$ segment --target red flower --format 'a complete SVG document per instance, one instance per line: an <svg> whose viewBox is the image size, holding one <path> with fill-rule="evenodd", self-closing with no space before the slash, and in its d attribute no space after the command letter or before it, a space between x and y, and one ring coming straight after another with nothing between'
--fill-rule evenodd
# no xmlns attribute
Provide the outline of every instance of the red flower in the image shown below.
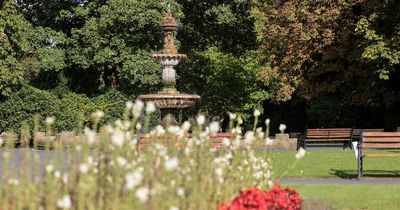
<svg viewBox="0 0 400 210"><path fill-rule="evenodd" d="M291 210L300 210L301 208L301 199L299 195L295 190L288 188L282 189L279 184L276 184L273 188L268 191L265 197L266 197L266 201L268 208L266 209L271 210L276 210L280 209Z"/></svg>
<svg viewBox="0 0 400 210"><path fill-rule="evenodd" d="M301 210L301 199L298 193L294 190L288 188L282 189L279 185L275 185L273 188L266 192L258 188L254 188L241 191L240 195L234 199L231 203L225 203L218 206L218 210Z"/></svg>

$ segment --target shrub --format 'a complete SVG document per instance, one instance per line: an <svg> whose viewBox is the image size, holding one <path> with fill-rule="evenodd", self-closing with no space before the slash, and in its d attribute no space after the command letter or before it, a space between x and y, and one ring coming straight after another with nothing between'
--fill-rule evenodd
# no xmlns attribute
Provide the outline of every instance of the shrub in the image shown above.
<svg viewBox="0 0 400 210"><path fill-rule="evenodd" d="M18 131L20 127L22 122L26 121L29 125L33 125L33 119L36 114L42 116L55 116L59 109L60 102L58 98L49 92L40 90L29 86L24 86L18 91L13 94L5 101L0 104L0 127L1 131L11 130Z"/></svg>
<svg viewBox="0 0 400 210"><path fill-rule="evenodd" d="M122 116L126 97L116 90L112 90L102 95L93 98L89 98L83 94L78 94L70 92L63 94L60 99L56 94L29 86L25 86L16 92L6 100L0 104L0 127L1 131L13 130L19 132L22 122L25 122L29 127L33 127L35 116L39 116L39 129L44 130L44 119L49 116L53 116L57 119L53 126L54 132L67 131L76 131L82 128L82 125L90 125L93 121L91 114L97 110L102 110L107 116L99 123L103 124L113 120Z"/></svg>
<svg viewBox="0 0 400 210"><path fill-rule="evenodd" d="M113 121L119 118L122 118L122 114L124 113L125 103L127 101L127 97L120 92L114 89L113 89L102 95L92 98L91 100L94 104L94 108L96 109L91 112L92 113L96 110L100 110L104 112L104 118L101 119L100 123L102 124Z"/></svg>

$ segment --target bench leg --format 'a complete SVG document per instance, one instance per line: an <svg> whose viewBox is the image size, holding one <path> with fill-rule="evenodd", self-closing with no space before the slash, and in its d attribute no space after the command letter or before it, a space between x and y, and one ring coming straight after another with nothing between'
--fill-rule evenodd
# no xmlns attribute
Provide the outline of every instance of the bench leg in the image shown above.
<svg viewBox="0 0 400 210"><path fill-rule="evenodd" d="M357 160L357 179L360 180L361 176L361 170L360 157L358 157Z"/></svg>
<svg viewBox="0 0 400 210"><path fill-rule="evenodd" d="M345 148L348 147L352 150L352 146L351 142L345 141L347 142L344 142L343 146L343 150L347 149Z"/></svg>
<svg viewBox="0 0 400 210"><path fill-rule="evenodd" d="M297 149L296 147L297 152L300 148L306 149L305 146L305 140L303 139L298 139L297 144Z"/></svg>
<svg viewBox="0 0 400 210"><path fill-rule="evenodd" d="M362 178L363 174L363 159L362 157L358 157L358 174L357 179L360 180Z"/></svg>

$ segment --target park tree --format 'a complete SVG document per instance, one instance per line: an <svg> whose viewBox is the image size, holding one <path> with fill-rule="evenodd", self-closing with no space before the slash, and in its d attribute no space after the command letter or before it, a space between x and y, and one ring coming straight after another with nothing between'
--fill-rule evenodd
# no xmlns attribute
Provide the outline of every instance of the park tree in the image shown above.
<svg viewBox="0 0 400 210"><path fill-rule="evenodd" d="M221 119L227 119L227 113L229 112L241 114L244 117L249 117L255 108L262 110L262 103L270 97L269 89L260 82L260 70L256 52L257 48L257 43L255 27L254 23L255 19L251 14L252 8L252 4L250 0L216 0L198 1L176 0L181 5L184 16L180 19L181 23L177 36L181 44L181 51L188 54L188 59L184 64L178 67L178 73L180 77L178 80L178 85L180 89L186 92L195 92L202 96L201 107L201 111L211 116L219 117Z"/></svg>
<svg viewBox="0 0 400 210"><path fill-rule="evenodd" d="M166 3L149 0L142 1L134 0L109 0L97 9L96 14L89 16L84 20L84 25L80 28L72 28L71 35L68 40L68 61L70 65L68 74L76 90L85 90L85 92L90 94L97 91L111 87L122 87L127 91L134 94L154 90L160 82L160 77L161 67L154 62L151 58L151 52L161 48L162 38L161 23L166 7ZM179 7L174 5L171 7L175 10L175 14L179 17L180 14ZM91 83L84 83L83 81L91 81Z"/></svg>
<svg viewBox="0 0 400 210"><path fill-rule="evenodd" d="M48 28L40 27L33 27L31 23L21 14L13 1L4 1L1 6L0 21L0 34L1 38L0 53L0 69L1 96L8 96L23 83L29 84L35 81L40 74L52 73L60 71L65 68L65 55L62 47L65 42L65 36L61 33L55 31Z"/></svg>
<svg viewBox="0 0 400 210"><path fill-rule="evenodd" d="M181 84L186 91L191 92L195 91L202 96L201 110L211 116L218 117L222 119L226 118L228 113L234 113L239 114L244 118L248 118L252 114L254 109L262 110L262 102L269 98L270 94L263 86L259 79L260 70L257 60L253 58L257 57L255 51L249 51L244 55L239 57L228 53L221 52L215 47L211 47L204 51L192 54L192 58L183 65Z"/></svg>
<svg viewBox="0 0 400 210"><path fill-rule="evenodd" d="M289 0L285 1L257 1L253 13L257 20L257 28L260 44L261 63L267 64L263 71L263 79L265 83L273 88L276 94L274 98L277 102L290 100L294 95L309 100L323 94L340 94L346 103L354 104L377 105L382 103L380 95L387 91L388 86L388 72L394 73L398 65L398 16L396 12L399 4L395 1L378 2L373 0L363 1L348 0L344 1L312 1Z"/></svg>
<svg viewBox="0 0 400 210"><path fill-rule="evenodd" d="M252 5L250 0L207 0L203 1L183 0L176 0L181 5L184 16L181 20L182 24L178 35L182 45L182 50L187 53L191 51L199 51L206 50L208 47L213 46L217 47L221 52L231 53L235 55L241 55L246 54L248 50L253 50L257 48L256 33L254 29L254 18L251 14Z"/></svg>

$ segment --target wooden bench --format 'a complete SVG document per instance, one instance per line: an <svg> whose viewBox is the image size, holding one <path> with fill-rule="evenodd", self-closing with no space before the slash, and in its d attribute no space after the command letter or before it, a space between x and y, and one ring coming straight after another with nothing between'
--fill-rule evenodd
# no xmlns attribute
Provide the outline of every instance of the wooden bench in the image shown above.
<svg viewBox="0 0 400 210"><path fill-rule="evenodd" d="M141 146L144 146L149 144L152 142L157 142L163 144L164 146L171 147L179 147L180 145L180 139L178 139L175 135L175 139L171 136L153 137L142 135L140 135L140 142ZM217 133L213 135L209 133L209 139L211 143L211 147L214 148L223 148L227 146L223 145L223 140L226 138L230 140L234 139L236 135L231 133ZM192 138L192 134L188 133L184 138L184 139L188 139Z"/></svg>
<svg viewBox="0 0 400 210"><path fill-rule="evenodd" d="M385 130L383 129L355 129L357 128L353 129L353 135L352 133L353 139L352 141L357 141L358 143L361 139L361 136L363 132L382 132Z"/></svg>
<svg viewBox="0 0 400 210"><path fill-rule="evenodd" d="M343 144L343 149L345 149L348 145L352 150L352 139L353 129L351 128L325 128L321 129L306 129L304 135L300 135L297 142L297 150L301 147L306 150L307 145L311 145L309 144L323 146L337 144Z"/></svg>
<svg viewBox="0 0 400 210"><path fill-rule="evenodd" d="M373 153L369 153L367 154L363 152L366 150L374 151L381 150L385 150L400 149L400 132L363 132L361 140L357 146L358 150L357 164L358 166L358 179L361 179L363 172L363 159L366 157L400 157L400 153L389 154Z"/></svg>

